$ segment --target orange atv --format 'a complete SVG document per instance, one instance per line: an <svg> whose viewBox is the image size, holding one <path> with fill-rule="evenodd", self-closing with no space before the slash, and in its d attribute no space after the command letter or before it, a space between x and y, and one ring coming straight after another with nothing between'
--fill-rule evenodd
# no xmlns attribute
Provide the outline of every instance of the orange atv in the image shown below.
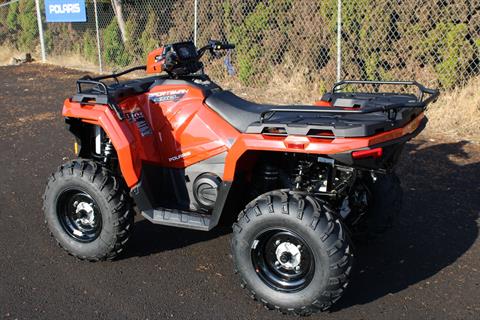
<svg viewBox="0 0 480 320"><path fill-rule="evenodd" d="M359 236L375 236L386 229L400 210L402 190L393 170L405 143L420 132L428 122L423 113L428 104L436 99L439 93L414 82L341 81L315 105L279 106L252 103L218 87L204 72L200 59L207 51L217 56L219 50L234 49L233 45L211 40L208 45L198 50L192 42L175 43L153 51L148 58L148 64L116 74L94 78L87 76L77 81L77 93L64 102L63 114L70 130L76 137L75 148L79 158L64 164L49 178L44 197L44 209L47 223L53 236L64 249L78 258L93 261L113 259L123 250L132 231L134 208L152 223L208 231L217 226L221 218L239 217L233 225L232 253L236 272L240 275L242 285L269 308L288 313L305 314L327 309L340 298L348 284L353 262L352 240ZM381 85L396 85L419 89L418 94L378 92ZM136 70L146 70L148 77L120 82L118 77ZM350 91L360 85L374 86L373 92L343 92L346 85Z"/></svg>

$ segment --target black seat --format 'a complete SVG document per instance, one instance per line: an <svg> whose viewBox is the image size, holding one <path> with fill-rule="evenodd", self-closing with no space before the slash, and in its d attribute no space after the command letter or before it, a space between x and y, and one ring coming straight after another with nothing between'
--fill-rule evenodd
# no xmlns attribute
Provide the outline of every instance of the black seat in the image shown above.
<svg viewBox="0 0 480 320"><path fill-rule="evenodd" d="M114 99L115 101L119 101L127 97L147 92L156 79L155 77L148 77L150 78L139 79L118 83L114 83L108 86L110 97Z"/></svg>
<svg viewBox="0 0 480 320"><path fill-rule="evenodd" d="M264 105L258 104L242 99L231 92L226 90L211 94L205 101L206 104L234 127L241 132L245 131L249 125L260 120L261 113L277 107L273 105Z"/></svg>

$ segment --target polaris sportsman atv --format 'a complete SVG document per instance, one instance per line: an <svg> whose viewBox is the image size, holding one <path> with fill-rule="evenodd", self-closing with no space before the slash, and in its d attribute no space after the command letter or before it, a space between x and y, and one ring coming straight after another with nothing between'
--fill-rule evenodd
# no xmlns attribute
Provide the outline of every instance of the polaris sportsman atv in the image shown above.
<svg viewBox="0 0 480 320"><path fill-rule="evenodd" d="M76 138L75 148L78 158L62 165L49 178L44 197L44 210L47 224L54 238L70 254L89 261L109 260L119 256L129 239L134 222L134 208L152 223L208 231L229 217L239 216L234 224L231 246L234 265L243 287L268 308L303 315L327 309L340 298L348 284L354 259L352 240L359 236L373 237L385 230L400 210L402 191L393 170L405 143L423 130L427 121L423 113L428 104L438 98L439 92L425 87L414 81L402 82L345 81L338 83L314 105L277 106L254 103L243 99L215 84L203 71L202 57L207 51L217 57L219 51L235 48L231 44L212 41L198 51L192 42L174 43L149 53L147 65L96 78L87 76L77 81L77 93L64 101L63 114L70 130ZM385 84L418 89L417 94L379 92ZM118 77L137 70L146 70L148 77L120 82ZM374 90L351 92L353 88L372 86Z"/></svg>

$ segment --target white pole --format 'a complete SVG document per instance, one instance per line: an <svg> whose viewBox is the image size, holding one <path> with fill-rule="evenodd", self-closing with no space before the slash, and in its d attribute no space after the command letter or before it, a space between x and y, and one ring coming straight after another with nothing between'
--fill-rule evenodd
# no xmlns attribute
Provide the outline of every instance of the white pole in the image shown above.
<svg viewBox="0 0 480 320"><path fill-rule="evenodd" d="M42 62L46 62L46 56L44 38L43 31L43 27L41 15L39 0L35 0L36 4L37 20L38 24L39 34L41 49Z"/></svg>
<svg viewBox="0 0 480 320"><path fill-rule="evenodd" d="M342 34L342 1L338 0L337 17L337 82L341 80L342 60L341 58L342 54L341 48Z"/></svg>
<svg viewBox="0 0 480 320"><path fill-rule="evenodd" d="M101 48L99 30L98 16L97 7L97 2L98 1L94 0L94 13L95 17L96 37L97 43L98 55L99 69L100 73L103 73L103 66L102 61Z"/></svg>
<svg viewBox="0 0 480 320"><path fill-rule="evenodd" d="M194 3L194 41L195 47L197 44L197 24L198 6L198 0L195 0Z"/></svg>

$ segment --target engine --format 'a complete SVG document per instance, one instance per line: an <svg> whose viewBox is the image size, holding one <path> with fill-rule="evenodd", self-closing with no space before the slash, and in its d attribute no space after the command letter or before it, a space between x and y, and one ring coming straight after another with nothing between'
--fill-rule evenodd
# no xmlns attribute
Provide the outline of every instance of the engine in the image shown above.
<svg viewBox="0 0 480 320"><path fill-rule="evenodd" d="M274 156L267 156L261 160L260 164L257 169L253 185L256 186L255 193L260 194L277 189L289 189L307 192L337 212L343 219L354 220L364 214L367 206L368 191L363 181L364 173L351 167L347 167L336 164L333 159L316 155L294 154L287 153L278 158L278 154Z"/></svg>
<svg viewBox="0 0 480 320"><path fill-rule="evenodd" d="M258 167L256 177L256 185L259 185L259 190L264 192L275 189L286 188L294 190L305 191L312 194L319 194L332 196L337 195L341 196L355 181L357 171L353 168L340 166L334 163L333 159L314 155L294 154L287 153L278 158L278 155L262 159Z"/></svg>

